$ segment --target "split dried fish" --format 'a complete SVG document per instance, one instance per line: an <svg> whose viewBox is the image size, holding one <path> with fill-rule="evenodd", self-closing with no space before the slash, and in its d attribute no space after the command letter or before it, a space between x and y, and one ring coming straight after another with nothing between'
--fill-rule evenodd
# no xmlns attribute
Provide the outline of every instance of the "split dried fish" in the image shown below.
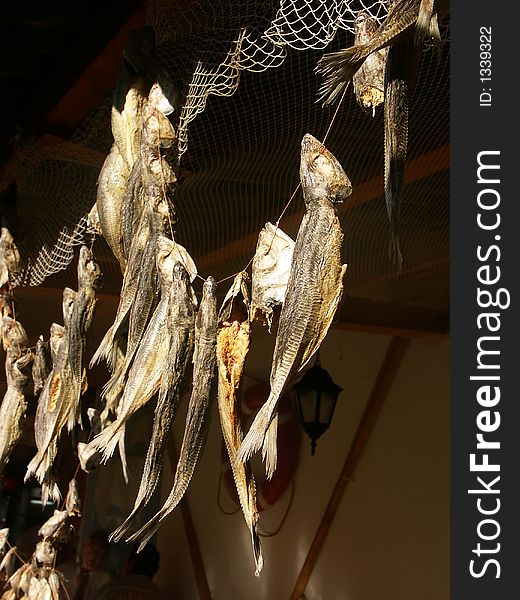
<svg viewBox="0 0 520 600"><path fill-rule="evenodd" d="M44 341L43 335L40 335L38 340L36 346L32 369L33 389L34 396L38 396L43 388L46 381L52 369L51 358L50 354L49 343Z"/></svg>
<svg viewBox="0 0 520 600"><path fill-rule="evenodd" d="M27 335L22 324L18 321L9 316L3 316L2 321L2 327L1 331L3 348L6 352L9 347L13 353L17 353L20 357L27 347L28 341Z"/></svg>
<svg viewBox="0 0 520 600"><path fill-rule="evenodd" d="M62 529L68 517L68 514L66 510L58 511L60 510L55 510L53 514L41 527L38 532L38 535L43 538L58 537L60 529Z"/></svg>
<svg viewBox="0 0 520 600"><path fill-rule="evenodd" d="M290 275L284 303L282 307L276 339L270 378L271 389L268 399L257 414L238 451L238 459L244 461L261 448L268 479L272 476L276 468L277 458L277 403L293 376L304 367L318 349L330 326L343 292L343 278L347 267L341 263L341 248L343 235L334 206L348 197L352 190L348 177L336 158L315 138L306 133L302 141L300 174L306 211L299 229L295 245Z"/></svg>
<svg viewBox="0 0 520 600"><path fill-rule="evenodd" d="M0 473L2 473L8 461L15 446L21 438L26 417L27 401L24 393L30 377L33 355L29 352L20 356L20 348L18 343L14 343L7 348L7 354L5 364L7 389L0 407Z"/></svg>
<svg viewBox="0 0 520 600"><path fill-rule="evenodd" d="M259 516L256 501L256 484L249 463L243 464L237 460L237 453L243 438L239 409L240 405L239 393L243 379L245 362L250 345L249 293L247 287L247 274L243 272L236 276L234 281L224 300L219 314L217 330L218 399L218 406L223 437L225 442L243 515L250 532L255 565L255 575L259 575L263 567L263 556L257 524Z"/></svg>
<svg viewBox="0 0 520 600"><path fill-rule="evenodd" d="M271 326L274 308L282 304L284 299L290 270L294 246L294 241L278 227L268 222L260 232L252 265L251 321L255 319L259 311L263 314L269 327Z"/></svg>
<svg viewBox="0 0 520 600"><path fill-rule="evenodd" d="M47 539L43 539L43 540L37 543L35 551L35 557L37 561L43 565L47 566L51 566L54 564L56 556L56 550L53 544Z"/></svg>
<svg viewBox="0 0 520 600"><path fill-rule="evenodd" d="M216 283L213 277L208 277L203 286L203 294L195 324L195 344L193 356L193 386L187 412L185 430L173 484L171 491L163 506L153 518L127 540L129 541L142 540L139 548L142 549L157 530L166 516L171 513L181 500L190 482L203 450L208 433L212 406L212 394L216 371L216 335L217 319L216 296Z"/></svg>
<svg viewBox="0 0 520 600"><path fill-rule="evenodd" d="M122 525L112 535L113 539L119 540L130 526L139 510L147 504L158 482L162 466L164 451L177 409L185 387L186 380L185 376L193 360L195 317L195 307L193 301L193 295L188 274L181 263L176 262L173 271L173 281L170 291L169 310L167 326L169 331L169 353L162 373L158 400L155 410L151 439L144 465L141 482L132 512Z"/></svg>
<svg viewBox="0 0 520 600"><path fill-rule="evenodd" d="M94 261L92 253L86 246L81 246L78 264L78 290L75 297L70 318L70 323L67 329L68 337L68 360L72 376L73 386L73 403L69 410L67 422L69 431L73 429L75 422L80 422L79 403L82 390L82 386L87 338L88 331L92 323L97 300L96 293L100 288L102 283L102 274L99 265Z"/></svg>
<svg viewBox="0 0 520 600"><path fill-rule="evenodd" d="M65 508L68 516L81 516L81 500L80 500L77 482L74 478L69 483L68 490L65 501Z"/></svg>
<svg viewBox="0 0 520 600"><path fill-rule="evenodd" d="M373 115L376 108L382 104L384 100L384 74L387 50L388 49L384 48L370 54L353 76L352 80L356 99L360 107L366 111L371 111ZM360 12L354 21L355 41L355 46L358 46L369 43L378 27L378 22L368 13Z"/></svg>
<svg viewBox="0 0 520 600"><path fill-rule="evenodd" d="M385 20L374 34L368 43L357 45L337 52L324 55L317 65L316 72L325 77L319 95L324 104L330 104L339 99L354 75L369 55L397 42L414 31L418 20L420 4L426 0L398 0L390 10ZM440 19L449 11L449 0L438 0L436 12Z"/></svg>

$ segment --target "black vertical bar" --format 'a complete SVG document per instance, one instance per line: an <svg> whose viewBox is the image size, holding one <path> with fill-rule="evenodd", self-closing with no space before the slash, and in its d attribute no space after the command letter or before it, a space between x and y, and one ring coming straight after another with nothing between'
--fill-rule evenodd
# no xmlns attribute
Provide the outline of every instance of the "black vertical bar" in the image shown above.
<svg viewBox="0 0 520 600"><path fill-rule="evenodd" d="M451 191L452 363L451 582L451 600L500 600L520 597L520 495L519 491L520 467L520 357L518 341L520 330L518 304L520 300L520 231L519 227L520 123L516 90L518 75L519 8L517 3L476 0L470 2L452 1L450 23L451 53L451 124L452 186Z"/></svg>

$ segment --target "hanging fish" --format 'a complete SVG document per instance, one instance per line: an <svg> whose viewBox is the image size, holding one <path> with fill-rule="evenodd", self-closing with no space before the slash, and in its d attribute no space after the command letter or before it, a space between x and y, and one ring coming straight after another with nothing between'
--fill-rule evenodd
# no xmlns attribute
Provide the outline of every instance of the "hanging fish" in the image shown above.
<svg viewBox="0 0 520 600"><path fill-rule="evenodd" d="M339 99L354 75L369 55L399 41L404 37L414 33L419 15L420 4L426 0L398 0L390 10L385 20L371 38L369 42L336 52L324 55L317 64L316 72L325 77L319 93L320 100L325 104L331 104ZM440 21L449 10L449 0L439 0L436 4L436 12Z"/></svg>
<svg viewBox="0 0 520 600"><path fill-rule="evenodd" d="M243 515L250 532L255 565L255 575L259 575L263 567L263 556L257 524L259 516L256 501L256 484L249 463L243 464L237 461L237 453L243 438L239 409L240 405L239 393L243 379L245 362L250 346L249 294L247 287L247 274L243 272L236 276L232 286L225 297L219 313L217 332L218 398L218 404L222 433L227 450Z"/></svg>
<svg viewBox="0 0 520 600"><path fill-rule="evenodd" d="M374 116L375 109L383 103L384 99L384 72L387 50L384 48L370 54L353 76L353 85L356 99L360 107L367 112L371 111ZM359 46L368 43L373 36L378 27L377 21L367 12L360 12L354 22L355 46Z"/></svg>
<svg viewBox="0 0 520 600"><path fill-rule="evenodd" d="M77 516L81 516L81 503L79 495L77 481L73 478L69 483L68 490L65 501L65 507L68 517Z"/></svg>
<svg viewBox="0 0 520 600"><path fill-rule="evenodd" d="M8 461L15 446L21 438L26 417L27 403L25 396L25 389L29 380L33 356L29 351L21 355L20 345L27 342L20 341L12 344L7 348L5 365L6 373L7 390L0 406L0 475Z"/></svg>
<svg viewBox="0 0 520 600"><path fill-rule="evenodd" d="M73 402L68 414L67 422L69 431L73 429L75 422L80 422L79 402L82 391L86 345L88 331L92 323L97 300L96 293L100 288L102 283L102 274L99 265L94 261L92 253L86 246L81 246L78 264L78 290L75 297L70 318L70 322L67 328L68 340L68 360L72 376L73 386Z"/></svg>
<svg viewBox="0 0 520 600"><path fill-rule="evenodd" d="M37 342L32 368L33 390L34 395L38 396L43 388L46 380L48 377L52 369L51 359L49 347L49 343L44 341L43 335L40 335Z"/></svg>
<svg viewBox="0 0 520 600"><path fill-rule="evenodd" d="M190 482L203 450L209 429L212 405L212 394L216 371L216 335L217 320L216 297L216 283L212 277L208 277L204 284L202 298L195 325L195 345L193 357L193 385L186 418L185 431L177 465L172 489L163 506L154 517L126 541L142 540L139 549L143 548L155 533L166 516L171 513L181 500Z"/></svg>
<svg viewBox="0 0 520 600"><path fill-rule="evenodd" d="M302 140L300 175L306 210L297 235L285 300L281 311L274 352L270 379L271 389L268 399L257 414L238 451L238 459L244 461L261 448L268 479L272 476L276 468L277 458L277 403L293 376L304 367L318 349L330 326L343 292L343 278L347 267L341 263L341 248L343 236L334 205L346 199L352 192L350 181L338 161L320 142L307 133Z"/></svg>
<svg viewBox="0 0 520 600"><path fill-rule="evenodd" d="M147 403L160 387L163 368L168 356L170 335L167 326L170 297L170 291L173 281L173 274L172 255L175 251L175 243L170 240L166 246L162 246L158 253L157 260L161 283L161 289L160 300L149 322L128 373L123 395L120 402L116 420L106 426L104 430L93 439L83 450L86 456L93 456L96 450L100 450L103 454L103 462L107 461L112 455L115 449L124 437L126 422L136 411Z"/></svg>
<svg viewBox="0 0 520 600"><path fill-rule="evenodd" d="M14 276L20 273L21 267L21 258L13 237L11 233L7 227L2 227L0 235L0 287L6 286Z"/></svg>
<svg viewBox="0 0 520 600"><path fill-rule="evenodd" d="M165 447L179 403L185 389L186 380L185 376L193 360L195 317L195 307L193 301L193 295L188 274L181 263L176 262L173 271L173 281L170 291L169 310L167 326L170 334L168 356L162 371L158 401L155 409L151 440L145 460L141 482L132 512L121 526L111 535L118 542L132 523L139 510L148 503L159 480Z"/></svg>
<svg viewBox="0 0 520 600"><path fill-rule="evenodd" d="M15 571L15 567L17 555L17 547L13 545L5 555L0 563L0 573L5 573L5 578L9 579Z"/></svg>
<svg viewBox="0 0 520 600"><path fill-rule="evenodd" d="M388 54L385 72L384 135L384 184L386 205L390 228L389 253L397 275L401 272L403 260L400 248L399 223L399 216L408 142L408 123L409 105L419 70L421 54L421 49L414 46L413 39L409 38L390 47Z"/></svg>
<svg viewBox="0 0 520 600"><path fill-rule="evenodd" d="M294 241L278 227L268 222L260 232L252 265L251 321L257 318L257 313L261 311L270 329L273 316L273 309L277 306L281 305L284 299L291 263L294 246Z"/></svg>

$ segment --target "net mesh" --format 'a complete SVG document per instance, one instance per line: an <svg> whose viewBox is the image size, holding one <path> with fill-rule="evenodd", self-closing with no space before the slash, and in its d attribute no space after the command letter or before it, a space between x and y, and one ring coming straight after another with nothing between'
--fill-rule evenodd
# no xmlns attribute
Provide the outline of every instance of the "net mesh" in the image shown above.
<svg viewBox="0 0 520 600"><path fill-rule="evenodd" d="M182 100L176 119L179 141L179 186L175 199L178 222L176 236L196 260L201 274L224 278L243 268L254 252L257 234L267 220L275 222L298 183L300 141L307 131L322 140L335 110L315 103L320 82L313 70L324 51L333 51L353 43L353 23L359 11L366 11L380 22L387 13L385 1L283 0L279 2L182 1L150 0L147 6L147 23L154 27L158 46L158 62L169 74ZM97 176L112 142L110 126L110 98L90 115L70 141L46 146L31 144L19 149L14 174L18 190L17 208L25 229L19 244L25 266L13 285L39 285L49 276L65 270L74 256L74 246L91 241L87 215L95 202ZM345 168L354 186L354 195L339 214L345 231L344 259L356 268L348 269L349 288L388 276L387 225L383 194L383 111L368 116L358 107L349 88L326 144ZM431 166L424 176L404 188L402 236L405 265L403 280L419 265L434 276L447 272L449 205L448 166ZM448 31L444 26L441 61L430 49L424 52L421 71L410 109L409 162L449 145L449 56ZM97 241L99 260L105 273L105 290L118 292L120 272L107 246ZM280 226L295 237L303 206L300 198L294 199ZM424 238L420 255L414 250L417 238ZM437 236L425 232L443 232Z"/></svg>

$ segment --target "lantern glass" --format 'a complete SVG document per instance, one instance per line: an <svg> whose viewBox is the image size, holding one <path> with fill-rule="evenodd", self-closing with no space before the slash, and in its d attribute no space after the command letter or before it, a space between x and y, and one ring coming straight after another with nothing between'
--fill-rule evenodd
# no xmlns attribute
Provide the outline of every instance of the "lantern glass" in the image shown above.
<svg viewBox="0 0 520 600"><path fill-rule="evenodd" d="M303 427L311 439L312 454L315 454L316 440L329 428L337 400L342 388L334 383L328 373L317 363L305 373L301 380L293 386L299 417Z"/></svg>

